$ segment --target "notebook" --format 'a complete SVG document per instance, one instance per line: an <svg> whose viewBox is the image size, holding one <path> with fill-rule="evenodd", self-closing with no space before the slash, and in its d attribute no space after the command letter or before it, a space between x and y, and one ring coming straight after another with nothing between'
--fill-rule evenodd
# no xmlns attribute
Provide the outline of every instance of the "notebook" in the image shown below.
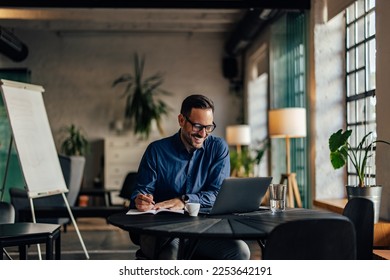
<svg viewBox="0 0 390 280"><path fill-rule="evenodd" d="M267 190L272 180L272 177L257 177L239 178L229 177L224 180L212 208L201 208L199 213L213 215L220 214L241 213L259 210L261 201Z"/></svg>

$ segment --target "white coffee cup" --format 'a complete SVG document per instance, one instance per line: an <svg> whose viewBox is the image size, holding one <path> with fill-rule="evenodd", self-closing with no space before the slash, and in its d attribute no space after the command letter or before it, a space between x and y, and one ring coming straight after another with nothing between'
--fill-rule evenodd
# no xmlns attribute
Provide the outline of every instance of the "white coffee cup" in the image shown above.
<svg viewBox="0 0 390 280"><path fill-rule="evenodd" d="M186 203L185 205L185 209L189 214L189 216L198 216L198 215L200 208L200 203Z"/></svg>

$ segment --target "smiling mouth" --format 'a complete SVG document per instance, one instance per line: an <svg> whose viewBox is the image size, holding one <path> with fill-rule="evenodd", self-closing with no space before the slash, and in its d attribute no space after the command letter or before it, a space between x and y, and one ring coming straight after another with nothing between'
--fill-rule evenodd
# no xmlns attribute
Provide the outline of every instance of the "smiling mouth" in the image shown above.
<svg viewBox="0 0 390 280"><path fill-rule="evenodd" d="M205 139L201 136L199 135L192 135L195 140L195 142L199 143Z"/></svg>

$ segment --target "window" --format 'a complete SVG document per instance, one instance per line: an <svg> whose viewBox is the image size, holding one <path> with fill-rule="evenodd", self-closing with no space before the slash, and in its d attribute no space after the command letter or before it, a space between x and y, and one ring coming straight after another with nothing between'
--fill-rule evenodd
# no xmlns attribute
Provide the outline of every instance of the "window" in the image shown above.
<svg viewBox="0 0 390 280"><path fill-rule="evenodd" d="M307 64L307 49L306 36L307 18L304 12L289 12L274 23L271 28L270 75L271 80L270 89L270 109L281 108L296 107L307 108L307 90L306 86ZM303 205L305 207L310 204L311 196L309 185L308 162L308 138L296 138L291 140L291 171L295 172ZM285 141L281 139L272 139L271 150L271 167L274 180L277 180L277 174L285 173L286 167L283 162L287 156L280 151L285 151Z"/></svg>
<svg viewBox="0 0 390 280"><path fill-rule="evenodd" d="M363 136L368 132L373 131L373 137L376 137L376 100L375 91L376 85L375 81L376 71L376 66L375 62L376 56L375 25L375 0L358 0L346 9L346 38L345 42L346 46L346 120L347 128L352 130L351 141L351 145L356 148ZM358 181L357 177L352 165L349 161L347 170L348 180L348 185L355 185ZM374 179L375 170L375 166L368 166L371 170L371 179Z"/></svg>

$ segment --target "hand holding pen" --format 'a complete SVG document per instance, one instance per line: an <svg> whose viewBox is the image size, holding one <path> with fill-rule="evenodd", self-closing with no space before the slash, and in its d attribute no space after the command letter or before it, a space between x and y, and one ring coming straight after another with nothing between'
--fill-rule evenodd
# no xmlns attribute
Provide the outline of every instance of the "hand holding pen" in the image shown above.
<svg viewBox="0 0 390 280"><path fill-rule="evenodd" d="M152 209L154 209L155 205L155 203L153 199L153 195L152 194L148 194L140 191L135 200L135 204L136 208L140 211L146 211Z"/></svg>

